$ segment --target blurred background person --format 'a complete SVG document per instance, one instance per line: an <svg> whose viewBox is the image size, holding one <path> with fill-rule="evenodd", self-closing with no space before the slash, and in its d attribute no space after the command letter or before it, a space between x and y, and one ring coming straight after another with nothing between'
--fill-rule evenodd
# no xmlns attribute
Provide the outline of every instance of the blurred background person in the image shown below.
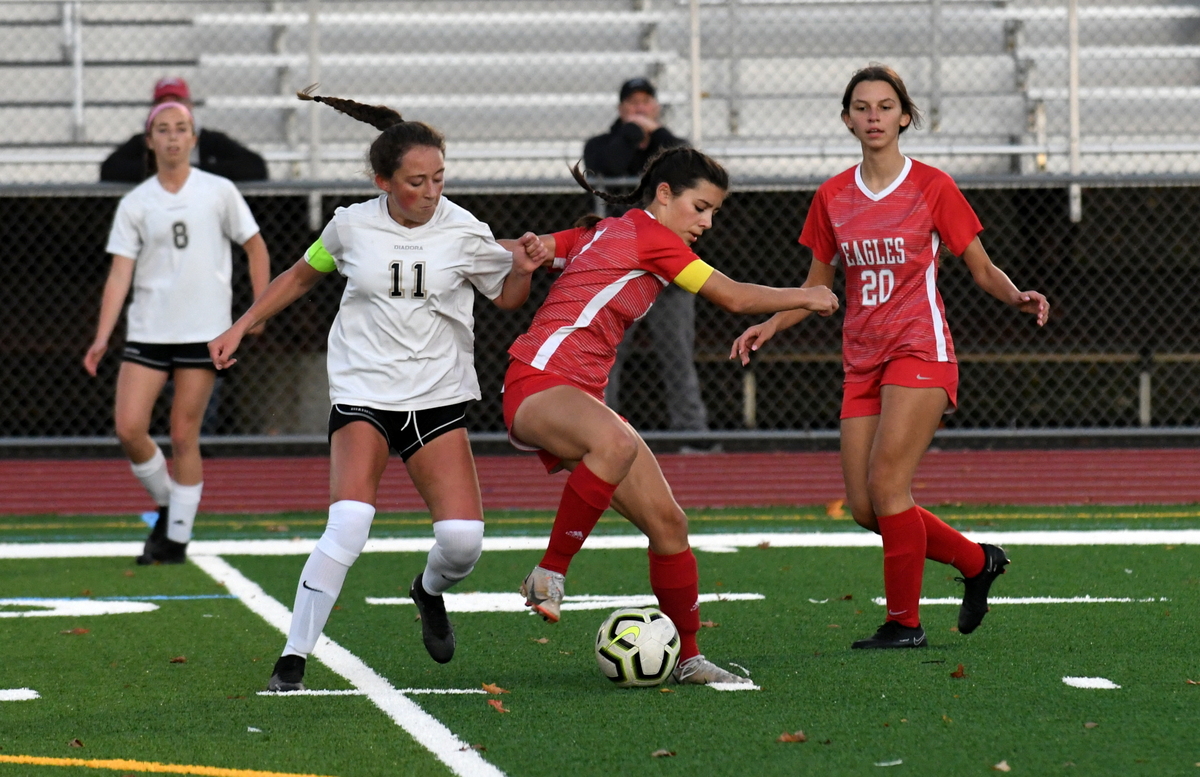
<svg viewBox="0 0 1200 777"><path fill-rule="evenodd" d="M664 389L664 402L668 412L669 428L673 430L703 432L708 430L707 418L694 361L695 295L673 285L668 285L645 316ZM590 138L584 146L584 163L590 173L609 178L632 178L640 176L650 160L665 149L687 145L687 141L674 135L660 122L661 108L654 85L647 78L637 77L624 82L619 91L618 116L607 133ZM632 348L639 322L634 322L618 349L605 392L605 404L619 412L621 381L624 364ZM625 209L609 206L605 215L621 216Z"/></svg>
<svg viewBox="0 0 1200 777"><path fill-rule="evenodd" d="M263 157L222 132L197 125L196 130L198 141L193 149L190 162L193 167L235 181L250 181L265 180L269 177ZM145 135L139 132L116 149L100 166L100 181L140 183L149 176ZM169 101L181 103L194 113L194 107L189 87L185 80L179 77L163 77L154 85L152 101L155 106Z"/></svg>

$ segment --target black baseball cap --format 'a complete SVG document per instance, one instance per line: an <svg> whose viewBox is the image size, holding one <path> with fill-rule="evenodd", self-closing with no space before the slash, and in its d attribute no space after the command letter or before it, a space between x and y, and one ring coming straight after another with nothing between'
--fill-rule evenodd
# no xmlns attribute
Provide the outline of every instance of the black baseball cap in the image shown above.
<svg viewBox="0 0 1200 777"><path fill-rule="evenodd" d="M636 92L643 92L652 97L656 97L656 90L653 84L647 79L643 77L636 77L626 81L620 88L619 95L619 99L622 103Z"/></svg>

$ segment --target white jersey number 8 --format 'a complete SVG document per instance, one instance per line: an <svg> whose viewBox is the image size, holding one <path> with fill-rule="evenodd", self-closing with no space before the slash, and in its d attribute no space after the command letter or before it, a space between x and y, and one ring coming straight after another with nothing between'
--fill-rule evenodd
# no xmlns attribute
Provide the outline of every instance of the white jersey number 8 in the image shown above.
<svg viewBox="0 0 1200 777"><path fill-rule="evenodd" d="M877 271L871 270L863 270L861 274L862 288L862 306L874 306L885 303L891 296L894 289L894 274L887 269Z"/></svg>
<svg viewBox="0 0 1200 777"><path fill-rule="evenodd" d="M403 282L403 269L404 263L400 261L392 261L389 266L390 274L390 298L401 298L406 297ZM412 299L426 299L426 281L425 276L426 262L414 262L412 266L413 280Z"/></svg>

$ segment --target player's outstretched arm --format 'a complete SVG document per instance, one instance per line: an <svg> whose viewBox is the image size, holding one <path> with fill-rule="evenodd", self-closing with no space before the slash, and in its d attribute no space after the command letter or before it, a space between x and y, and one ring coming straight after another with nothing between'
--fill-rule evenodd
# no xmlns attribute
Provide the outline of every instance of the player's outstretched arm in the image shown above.
<svg viewBox="0 0 1200 777"><path fill-rule="evenodd" d="M550 265L553 260L553 238L549 238L550 248L543 239L531 232L527 232L522 237L515 240L497 240L501 246L512 253L512 268L505 280L500 294L494 300L494 304L505 310L514 310L524 304L528 297L532 274L541 267Z"/></svg>
<svg viewBox="0 0 1200 777"><path fill-rule="evenodd" d="M804 320L814 311L810 309L793 309L778 312L765 322L750 327L733 342L729 359L739 359L744 367L749 363L751 352L757 350L776 334ZM807 278L801 288L807 289L822 288L828 289L832 286L836 269L831 265L817 261L813 261ZM829 315L834 311L824 312L817 311L822 315Z"/></svg>
<svg viewBox="0 0 1200 777"><path fill-rule="evenodd" d="M268 250L265 242L260 233L257 233L243 244L248 260L250 278L254 300L261 298L270 282L270 263ZM263 329L263 322L247 331L249 335L260 335Z"/></svg>
<svg viewBox="0 0 1200 777"><path fill-rule="evenodd" d="M325 274L314 268L303 257L290 268L274 279L267 287L265 291L231 327L208 344L210 355L217 369L225 369L238 361L233 356L248 331L264 322L310 291Z"/></svg>
<svg viewBox="0 0 1200 777"><path fill-rule="evenodd" d="M1044 295L1039 292L1031 290L1022 291L1016 287L1008 276L992 262L977 236L963 253L962 257L977 285L999 300L1015 307L1019 310L1036 316L1036 321L1039 326L1044 326L1049 316L1050 306Z"/></svg>
<svg viewBox="0 0 1200 777"><path fill-rule="evenodd" d="M94 340L87 350L83 362L86 371L92 376L96 377L98 365L105 352L131 285L135 261L131 258L113 254L113 262L103 291L97 331Z"/></svg>

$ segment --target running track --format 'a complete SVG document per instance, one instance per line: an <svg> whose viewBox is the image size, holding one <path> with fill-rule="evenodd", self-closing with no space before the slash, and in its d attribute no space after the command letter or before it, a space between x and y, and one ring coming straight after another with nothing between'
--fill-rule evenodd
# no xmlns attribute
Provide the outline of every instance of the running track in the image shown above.
<svg viewBox="0 0 1200 777"><path fill-rule="evenodd" d="M914 483L914 497L923 504L1163 504L1200 502L1200 449L1144 449L996 451L931 451L926 455ZM837 453L763 453L663 454L658 459L681 504L686 508L824 504L844 496ZM97 460L0 460L0 514L131 514L153 507L123 460ZM204 511L212 513L266 513L293 510L324 510L328 504L328 459L298 457L294 458L216 458L205 461ZM546 476L533 455L477 457L485 509L555 509L566 475ZM380 487L379 508L383 511L421 511L425 508L398 460L393 460Z"/></svg>

